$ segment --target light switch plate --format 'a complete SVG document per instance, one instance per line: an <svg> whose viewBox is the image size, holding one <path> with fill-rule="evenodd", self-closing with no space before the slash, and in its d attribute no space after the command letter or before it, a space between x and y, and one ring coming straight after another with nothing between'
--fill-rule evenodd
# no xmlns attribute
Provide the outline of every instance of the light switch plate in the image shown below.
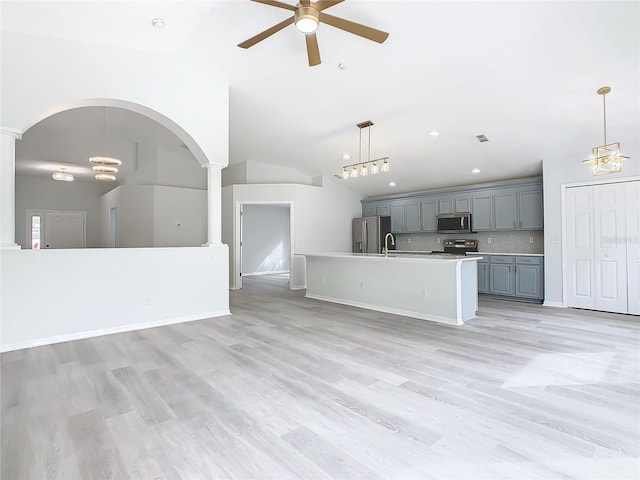
<svg viewBox="0 0 640 480"><path fill-rule="evenodd" d="M489 244L493 243L492 242L492 238L490 237L488 237L487 242Z"/></svg>

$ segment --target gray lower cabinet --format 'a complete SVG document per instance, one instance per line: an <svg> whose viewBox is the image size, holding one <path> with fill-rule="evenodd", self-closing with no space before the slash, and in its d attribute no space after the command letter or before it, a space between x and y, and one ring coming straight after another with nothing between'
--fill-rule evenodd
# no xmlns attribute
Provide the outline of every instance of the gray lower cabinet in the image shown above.
<svg viewBox="0 0 640 480"><path fill-rule="evenodd" d="M541 256L514 255L489 255L478 262L478 293L509 298L516 300L543 301L543 261Z"/></svg>
<svg viewBox="0 0 640 480"><path fill-rule="evenodd" d="M513 273L513 265L514 259L510 256L491 256L490 261L490 272L489 293L509 296L514 295L515 289L515 279Z"/></svg>
<svg viewBox="0 0 640 480"><path fill-rule="evenodd" d="M483 259L478 261L477 267L478 271L478 293L489 293L489 262Z"/></svg>

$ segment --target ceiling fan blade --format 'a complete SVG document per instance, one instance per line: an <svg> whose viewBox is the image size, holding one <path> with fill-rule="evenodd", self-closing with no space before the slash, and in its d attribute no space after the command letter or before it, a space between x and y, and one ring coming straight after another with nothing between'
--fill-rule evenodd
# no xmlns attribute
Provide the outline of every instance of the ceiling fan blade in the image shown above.
<svg viewBox="0 0 640 480"><path fill-rule="evenodd" d="M343 2L345 0L319 0L315 2L314 7L315 8L319 11L321 11Z"/></svg>
<svg viewBox="0 0 640 480"><path fill-rule="evenodd" d="M320 22L325 23L348 32L355 34L379 43L383 43L388 38L389 34L385 32L360 24L321 12L319 14Z"/></svg>
<svg viewBox="0 0 640 480"><path fill-rule="evenodd" d="M273 6L285 9L292 11L296 11L296 7L291 5L287 4L274 0L251 0L251 1L264 4Z"/></svg>
<svg viewBox="0 0 640 480"><path fill-rule="evenodd" d="M241 43L238 46L246 49L269 37L270 36L286 27L294 22L294 18L293 16L289 18L256 35Z"/></svg>
<svg viewBox="0 0 640 480"><path fill-rule="evenodd" d="M308 56L309 66L319 65L321 62L318 44L316 35L317 34L314 33L305 35L306 39L307 50Z"/></svg>

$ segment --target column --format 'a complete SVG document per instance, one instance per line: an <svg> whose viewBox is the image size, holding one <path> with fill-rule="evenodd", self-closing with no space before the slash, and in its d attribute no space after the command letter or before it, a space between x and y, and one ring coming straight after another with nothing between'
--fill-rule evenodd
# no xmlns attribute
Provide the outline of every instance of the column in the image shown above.
<svg viewBox="0 0 640 480"><path fill-rule="evenodd" d="M208 202L208 214L207 243L202 246L215 246L222 245L221 239L222 221L222 180L221 176L222 166L214 164L208 164L203 166L207 168Z"/></svg>
<svg viewBox="0 0 640 480"><path fill-rule="evenodd" d="M15 243L15 140L21 138L21 134L20 130L4 127L0 127L0 249L18 249L21 247Z"/></svg>

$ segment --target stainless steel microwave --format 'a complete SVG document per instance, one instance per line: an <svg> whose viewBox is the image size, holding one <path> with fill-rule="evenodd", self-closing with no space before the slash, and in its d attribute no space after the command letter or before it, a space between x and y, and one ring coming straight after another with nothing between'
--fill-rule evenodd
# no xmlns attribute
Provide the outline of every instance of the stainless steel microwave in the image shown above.
<svg viewBox="0 0 640 480"><path fill-rule="evenodd" d="M457 213L441 214L437 216L437 233L472 233L471 214L470 212Z"/></svg>

